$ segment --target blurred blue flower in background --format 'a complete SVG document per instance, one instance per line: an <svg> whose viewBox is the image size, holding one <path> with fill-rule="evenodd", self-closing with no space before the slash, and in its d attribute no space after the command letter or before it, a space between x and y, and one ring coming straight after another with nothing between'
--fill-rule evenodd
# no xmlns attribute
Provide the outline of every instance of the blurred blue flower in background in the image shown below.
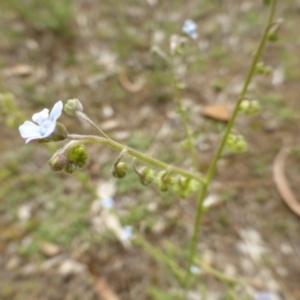
<svg viewBox="0 0 300 300"><path fill-rule="evenodd" d="M49 109L44 109L40 112L33 115L32 119L35 123L29 121L25 121L19 128L20 135L26 140L25 142L27 143L33 140L42 139L48 137L55 131L56 125L56 121L61 115L63 107L62 101L58 101L54 106L49 116ZM34 124L37 123L38 125Z"/></svg>
<svg viewBox="0 0 300 300"><path fill-rule="evenodd" d="M104 198L101 202L102 207L106 209L110 209L114 207L115 204L113 199L108 197L109 198Z"/></svg>
<svg viewBox="0 0 300 300"><path fill-rule="evenodd" d="M123 230L121 236L121 240L125 241L126 240L130 240L132 238L133 232L133 227L128 225L127 225L123 227Z"/></svg>
<svg viewBox="0 0 300 300"><path fill-rule="evenodd" d="M254 300L275 300L275 297L273 293L267 292L256 292L254 296Z"/></svg>
<svg viewBox="0 0 300 300"><path fill-rule="evenodd" d="M193 39L197 39L198 38L197 25L193 20L189 19L186 19L182 28L182 31L188 35Z"/></svg>
<svg viewBox="0 0 300 300"><path fill-rule="evenodd" d="M200 271L199 267L198 267L194 265L193 264L190 268L190 272L195 275L199 274L200 272Z"/></svg>

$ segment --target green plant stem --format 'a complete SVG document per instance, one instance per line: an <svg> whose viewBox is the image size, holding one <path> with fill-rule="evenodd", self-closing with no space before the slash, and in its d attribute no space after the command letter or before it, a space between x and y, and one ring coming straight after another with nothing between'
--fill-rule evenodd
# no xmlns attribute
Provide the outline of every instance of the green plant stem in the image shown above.
<svg viewBox="0 0 300 300"><path fill-rule="evenodd" d="M213 158L204 183L201 191L199 192L197 200L197 210L195 219L194 228L191 240L190 245L188 256L188 267L186 273L185 288L187 288L189 283L190 275L190 268L194 260L197 247L197 243L199 234L201 229L201 222L203 211L203 203L206 196L208 187L216 171L217 163L220 158L226 142L228 136L231 131L235 121L237 115L239 110L239 106L246 94L250 83L254 74L256 65L259 60L267 40L267 36L275 14L276 4L277 0L273 0L271 6L265 28L261 38L256 52L252 60L249 71L247 75L241 92L236 103L234 110L225 130L225 131L219 145Z"/></svg>
<svg viewBox="0 0 300 300"><path fill-rule="evenodd" d="M183 269L179 266L171 259L160 250L156 247L155 247L145 239L141 236L137 236L137 237L134 241L135 245L142 247L159 263L162 263L166 265L171 270L173 274L176 278L178 282L183 283L184 277L184 269Z"/></svg>
<svg viewBox="0 0 300 300"><path fill-rule="evenodd" d="M188 286L191 274L190 269L193 263L194 258L196 253L198 237L200 232L202 216L203 212L203 204L207 191L208 186L205 182L205 184L203 184L202 189L198 192L197 199L197 203L195 220L193 233L191 239L189 252L188 257L188 268L186 271L185 285L184 283L185 289Z"/></svg>
<svg viewBox="0 0 300 300"><path fill-rule="evenodd" d="M224 274L212 267L206 264L201 261L197 261L197 264L206 272L210 274L224 282L239 284L245 287L247 287L248 286L246 282L238 278L232 277Z"/></svg>
<svg viewBox="0 0 300 300"><path fill-rule="evenodd" d="M175 166L169 165L157 159L151 157L138 151L117 142L113 140L97 136L91 135L86 135L68 134L67 139L73 140L73 142L76 140L86 144L100 144L108 146L116 150L121 151L126 148L128 149L128 154L144 162L156 167L176 173L180 174L186 177L194 179L202 183L206 182L205 181L201 174L187 171L181 168Z"/></svg>
<svg viewBox="0 0 300 300"><path fill-rule="evenodd" d="M85 119L84 120L88 123L97 131L103 136L108 139L110 139L110 137L101 129L86 115L82 112L78 111L77 110L76 115L79 118Z"/></svg>
<svg viewBox="0 0 300 300"><path fill-rule="evenodd" d="M189 127L188 124L186 112L182 104L181 98L180 89L177 85L177 82L174 67L174 63L172 66L173 68L172 73L173 71L172 85L173 85L175 100L177 108L178 113L181 119L181 120L185 133L188 144L188 148L190 152L191 157L193 164L195 170L199 170L198 163L196 152L194 145L194 140Z"/></svg>

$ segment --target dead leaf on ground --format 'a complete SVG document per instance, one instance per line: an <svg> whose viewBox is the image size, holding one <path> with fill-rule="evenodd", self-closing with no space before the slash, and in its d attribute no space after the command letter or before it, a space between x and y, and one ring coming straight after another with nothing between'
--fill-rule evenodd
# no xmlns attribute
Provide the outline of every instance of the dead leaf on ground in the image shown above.
<svg viewBox="0 0 300 300"><path fill-rule="evenodd" d="M86 270L86 265L72 259L65 259L61 264L58 269L58 273L61 275L66 276L68 276L85 272Z"/></svg>
<svg viewBox="0 0 300 300"><path fill-rule="evenodd" d="M109 285L107 281L102 277L93 277L95 278L94 287L96 293L100 300L119 300L119 298L112 289Z"/></svg>
<svg viewBox="0 0 300 300"><path fill-rule="evenodd" d="M20 64L12 67L10 67L3 69L2 74L7 77L25 77L30 75L33 73L33 69L31 66L24 64Z"/></svg>
<svg viewBox="0 0 300 300"><path fill-rule="evenodd" d="M213 104L207 105L203 108L202 113L205 117L207 117L220 121L225 121L225 122L229 121L229 120L231 116L231 112L229 108L229 105L225 103L216 103L218 104Z"/></svg>
<svg viewBox="0 0 300 300"><path fill-rule="evenodd" d="M277 188L280 194L284 201L287 205L294 213L300 217L300 204L298 200L296 198L290 187L284 171L285 165L285 161L287 157L291 150L291 149L287 147L283 147L275 159L274 163L273 164L273 178Z"/></svg>
<svg viewBox="0 0 300 300"><path fill-rule="evenodd" d="M52 243L46 242L42 242L40 245L40 250L46 255L50 257L54 256L60 253L61 252L61 248L57 245Z"/></svg>
<svg viewBox="0 0 300 300"><path fill-rule="evenodd" d="M141 77L137 79L138 80L134 83L130 82L130 81L127 76L127 75L123 69L120 69L118 72L118 76L121 86L126 90L132 93L136 93L140 91L143 87L145 83L145 82L144 78Z"/></svg>

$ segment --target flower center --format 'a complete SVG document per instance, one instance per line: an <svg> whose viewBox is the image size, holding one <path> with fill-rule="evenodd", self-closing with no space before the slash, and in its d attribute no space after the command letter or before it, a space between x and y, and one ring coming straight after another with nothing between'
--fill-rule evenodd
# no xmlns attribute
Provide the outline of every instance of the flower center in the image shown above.
<svg viewBox="0 0 300 300"><path fill-rule="evenodd" d="M45 135L49 127L52 122L48 119L44 120L42 124L40 126L40 131L41 135Z"/></svg>

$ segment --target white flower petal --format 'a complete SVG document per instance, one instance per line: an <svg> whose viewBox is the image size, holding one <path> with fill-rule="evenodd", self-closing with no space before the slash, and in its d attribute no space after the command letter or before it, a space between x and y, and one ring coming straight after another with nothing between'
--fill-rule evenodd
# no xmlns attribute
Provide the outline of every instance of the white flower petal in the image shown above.
<svg viewBox="0 0 300 300"><path fill-rule="evenodd" d="M19 125L19 129L20 135L24 138L26 138L35 136L39 136L40 134L40 127L37 125L29 121L25 121L20 127Z"/></svg>
<svg viewBox="0 0 300 300"><path fill-rule="evenodd" d="M37 140L42 138L39 136L32 136L34 137L27 138L25 141L26 144L33 140Z"/></svg>
<svg viewBox="0 0 300 300"><path fill-rule="evenodd" d="M47 124L47 126L43 129L47 129L46 130L42 135L44 137L49 137L55 130L56 126L56 122L54 121L52 122Z"/></svg>
<svg viewBox="0 0 300 300"><path fill-rule="evenodd" d="M63 105L62 101L58 101L54 106L51 111L49 119L52 121L56 121L61 115L62 113Z"/></svg>
<svg viewBox="0 0 300 300"><path fill-rule="evenodd" d="M45 108L41 111L42 112L36 113L32 116L32 120L40 125L42 125L43 122L48 119L49 115L49 110Z"/></svg>

